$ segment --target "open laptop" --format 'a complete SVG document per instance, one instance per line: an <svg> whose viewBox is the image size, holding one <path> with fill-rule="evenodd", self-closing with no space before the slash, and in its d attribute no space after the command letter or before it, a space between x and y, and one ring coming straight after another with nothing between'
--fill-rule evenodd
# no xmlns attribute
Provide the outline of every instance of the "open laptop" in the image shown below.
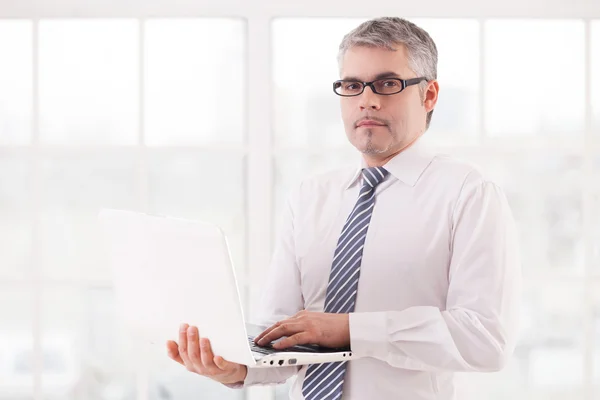
<svg viewBox="0 0 600 400"><path fill-rule="evenodd" d="M349 348L332 349L314 345L302 345L283 350L275 350L271 345L258 347L252 339L267 327L245 323L234 269L225 235L219 227L211 223L123 210L103 209L98 216L104 240L104 246L111 267L115 292L117 311L136 339L164 346L167 340L178 340L178 330L181 323L197 326L201 337L209 338L215 355L220 355L226 360L254 367L274 367L351 360L353 355Z"/></svg>

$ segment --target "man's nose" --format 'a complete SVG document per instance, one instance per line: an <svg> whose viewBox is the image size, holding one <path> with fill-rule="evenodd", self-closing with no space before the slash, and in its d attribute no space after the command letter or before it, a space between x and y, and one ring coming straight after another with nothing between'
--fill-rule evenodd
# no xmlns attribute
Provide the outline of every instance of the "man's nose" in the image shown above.
<svg viewBox="0 0 600 400"><path fill-rule="evenodd" d="M372 88L370 86L366 86L363 92L360 96L359 106L361 110L369 109L378 110L380 109L380 96L373 92Z"/></svg>

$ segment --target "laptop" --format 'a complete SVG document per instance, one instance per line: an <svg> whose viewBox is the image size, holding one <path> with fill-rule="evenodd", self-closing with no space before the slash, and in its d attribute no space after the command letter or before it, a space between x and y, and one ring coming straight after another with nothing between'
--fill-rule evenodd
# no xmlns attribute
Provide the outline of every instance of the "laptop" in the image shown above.
<svg viewBox="0 0 600 400"><path fill-rule="evenodd" d="M249 323L245 319L242 307L234 268L225 234L218 226L212 223L124 210L102 209L98 216L104 247L112 273L117 313L135 339L143 342L164 346L167 340L178 340L178 330L181 323L197 326L201 337L209 337L214 354L230 361L256 368L311 364L351 360L354 356L349 348L327 348L316 345L299 345L283 350L273 349L272 344L258 347L252 339L268 327Z"/></svg>

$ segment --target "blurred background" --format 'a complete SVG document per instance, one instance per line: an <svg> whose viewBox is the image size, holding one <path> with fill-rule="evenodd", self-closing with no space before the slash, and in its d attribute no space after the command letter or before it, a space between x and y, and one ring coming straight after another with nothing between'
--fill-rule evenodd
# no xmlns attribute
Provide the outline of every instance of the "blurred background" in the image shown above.
<svg viewBox="0 0 600 400"><path fill-rule="evenodd" d="M100 207L116 207L214 221L228 233L247 314L252 315L269 261L283 200L289 188L304 176L345 164L355 164L358 156L347 143L331 82L338 78L336 52L343 35L365 19L385 15L406 17L426 29L439 47L440 99L425 139L436 149L477 162L506 191L520 230L525 287L520 339L512 361L501 373L458 375L461 399L600 399L600 2L591 0L512 0L481 2L475 0L414 2L381 0L353 4L340 0L283 2L224 0L215 3L201 0L103 0L0 0L0 400L67 400L286 399L289 385L233 391L191 374L168 359L162 347L146 353L128 337L115 312L109 269L100 247L95 218Z"/></svg>

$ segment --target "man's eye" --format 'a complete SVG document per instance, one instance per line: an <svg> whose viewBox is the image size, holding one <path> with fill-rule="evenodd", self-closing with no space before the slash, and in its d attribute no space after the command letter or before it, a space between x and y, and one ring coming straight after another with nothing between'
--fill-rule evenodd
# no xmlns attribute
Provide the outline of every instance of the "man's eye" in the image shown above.
<svg viewBox="0 0 600 400"><path fill-rule="evenodd" d="M393 80L389 80L387 81L383 81L383 86L387 88L393 88L399 86L399 85L398 81Z"/></svg>
<svg viewBox="0 0 600 400"><path fill-rule="evenodd" d="M348 90L358 90L360 89L360 85L357 83L350 83L346 85L345 89Z"/></svg>

